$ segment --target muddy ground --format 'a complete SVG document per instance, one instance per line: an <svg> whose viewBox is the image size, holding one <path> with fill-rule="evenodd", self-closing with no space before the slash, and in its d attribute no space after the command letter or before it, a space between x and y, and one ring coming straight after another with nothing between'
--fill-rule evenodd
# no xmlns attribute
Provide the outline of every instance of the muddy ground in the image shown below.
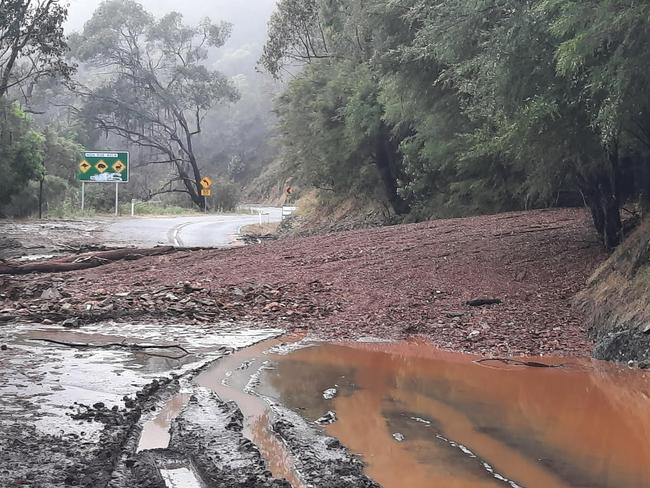
<svg viewBox="0 0 650 488"><path fill-rule="evenodd" d="M81 249L94 247L98 245L98 236L106 223L99 220L82 220L22 221L0 220L0 260L17 258L27 256L41 256L58 255Z"/></svg>
<svg viewBox="0 0 650 488"><path fill-rule="evenodd" d="M0 341L5 346L0 353L0 487L29 486L43 488L74 486L90 488L180 488L204 487L235 488L282 488L292 486L270 473L257 447L243 436L243 415L236 403L223 401L210 391L193 383L196 375L237 350L283 333L280 329L263 329L262 324L234 325L225 322L202 326L172 325L160 325L100 323L77 330L34 324L5 324L0 331ZM329 488L376 487L363 473L363 464L340 444L295 414L278 406L272 420L276 434L296 457L296 468L307 486ZM143 426L152 420L169 399L181 390L190 399L178 416L171 420L169 446L138 451Z"/></svg>
<svg viewBox="0 0 650 488"><path fill-rule="evenodd" d="M583 314L571 306L575 293L583 287L587 277L606 257L597 240L586 212L574 209L526 212L439 221L276 241L245 248L223 250L181 251L167 255L113 263L95 269L67 273L0 278L0 322L18 319L75 325L108 319L184 320L203 324L215 320L260 320L328 339L350 339L367 336L395 339L421 337L442 348L486 354L558 354L583 356L590 354L592 345L585 331Z"/></svg>
<svg viewBox="0 0 650 488"><path fill-rule="evenodd" d="M581 312L572 307L572 299L595 267L605 259L586 214L579 210L552 210L439 221L268 242L250 247L222 250L178 250L165 255L109 263L96 268L62 273L0 276L0 486L152 487L181 486L183 476L199 477L206 486L278 488L285 485L267 472L256 448L244 439L238 425L238 409L201 389L191 389L192 400L172 425L172 441L167 449L135 454L143 421L202 368L219 357L263 338L250 331L266 329L328 340L422 338L444 349L501 355L533 354L590 355L591 347ZM362 464L338 443L279 406L273 426L276 433L293 453L308 486L352 488L377 486L362 474ZM247 326L250 338L233 346L215 339ZM145 363L132 362L131 356L148 356ZM198 424L209 414L213 416L210 426ZM151 351L152 342L163 347ZM166 348L180 344L183 350Z"/></svg>

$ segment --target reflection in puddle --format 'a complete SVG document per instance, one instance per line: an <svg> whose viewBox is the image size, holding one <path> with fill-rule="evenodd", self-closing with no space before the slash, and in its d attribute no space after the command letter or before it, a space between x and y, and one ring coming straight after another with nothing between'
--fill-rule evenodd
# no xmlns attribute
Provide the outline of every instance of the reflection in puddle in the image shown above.
<svg viewBox="0 0 650 488"><path fill-rule="evenodd" d="M137 452L149 449L164 449L168 447L171 436L169 431L172 422L180 413L189 400L190 395L181 393L175 395L168 401L163 406L152 420L145 423L141 434Z"/></svg>
<svg viewBox="0 0 650 488"><path fill-rule="evenodd" d="M168 488L202 488L202 485L195 474L190 469L182 467L184 468L170 469L161 469L160 471L164 481Z"/></svg>
<svg viewBox="0 0 650 488"><path fill-rule="evenodd" d="M268 404L261 398L249 393L260 371L264 370L264 352L273 347L284 343L279 339L271 339L242 350L230 356L224 357L198 376L195 381L198 385L208 388L217 394L221 400L236 402L244 417L244 424L243 435L254 443L259 450L269 470L276 478L285 479L290 482L293 488L301 488L305 485L298 476L291 456L283 444L271 430Z"/></svg>
<svg viewBox="0 0 650 488"><path fill-rule="evenodd" d="M573 361L563 368L537 368L497 364L481 365L474 363L472 357L440 352L425 345L403 344L366 344L362 345L326 345L297 351L285 356L273 356L277 369L264 371L258 391L315 420L328 410L335 410L339 420L325 429L354 451L363 455L368 467L367 473L385 488L442 486L447 487L490 487L565 488L650 487L650 376L599 362ZM323 399L322 392L337 384L338 396L331 400Z"/></svg>

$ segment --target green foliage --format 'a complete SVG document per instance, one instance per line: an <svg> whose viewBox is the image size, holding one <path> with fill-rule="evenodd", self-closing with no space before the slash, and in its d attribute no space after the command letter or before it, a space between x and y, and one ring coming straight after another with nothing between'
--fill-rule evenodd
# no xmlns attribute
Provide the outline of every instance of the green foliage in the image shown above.
<svg viewBox="0 0 650 488"><path fill-rule="evenodd" d="M17 104L10 103L0 97L0 175L0 206L10 203L13 196L22 190L29 180L39 178L43 174L44 142L44 137L32 128L30 120L25 113L21 111Z"/></svg>
<svg viewBox="0 0 650 488"><path fill-rule="evenodd" d="M287 167L309 185L318 186L326 182L332 191L342 194L367 182L367 169L374 163L386 190L384 198L391 194L391 177L398 193L418 216L465 214L555 205L561 193L572 192L587 204L607 248L617 244L621 235L620 208L627 200L650 195L650 102L646 95L650 80L650 4L631 0L543 0L535 2L451 0L434 4L427 0L405 0L398 2L347 0L281 0L270 28L269 42L260 63L276 77L285 65L300 63L307 66L290 83L277 108L282 122ZM390 165L382 165L382 148L397 147L396 152L386 151Z"/></svg>

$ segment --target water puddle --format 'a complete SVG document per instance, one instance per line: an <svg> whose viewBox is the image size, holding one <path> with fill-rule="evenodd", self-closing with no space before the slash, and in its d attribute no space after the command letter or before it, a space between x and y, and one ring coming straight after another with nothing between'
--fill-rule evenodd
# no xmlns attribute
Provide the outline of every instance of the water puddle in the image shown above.
<svg viewBox="0 0 650 488"><path fill-rule="evenodd" d="M336 411L337 421L326 427L327 431L365 459L368 475L387 488L443 486L453 488L509 487L546 488L591 488L650 487L650 375L600 362L584 360L534 359L538 363L564 366L551 368L493 361L477 364L474 357L441 352L425 345L411 344L375 344L341 345L327 344L270 357L274 367L262 371L257 392L289 407L314 421L329 410ZM253 410L259 408L259 404L247 406L252 401L231 390L230 398ZM323 392L336 387L336 395L328 401ZM218 389L224 386L202 378L203 383Z"/></svg>
<svg viewBox="0 0 650 488"><path fill-rule="evenodd" d="M199 481L197 476L191 469L184 467L180 468L174 469L161 469L160 471L163 479L168 488L204 488L204 485Z"/></svg>
<svg viewBox="0 0 650 488"><path fill-rule="evenodd" d="M195 383L214 391L222 401L235 401L244 415L244 424L243 435L256 445L266 463L268 469L276 478L285 479L290 482L293 488L304 488L304 484L297 474L291 456L284 445L271 430L268 402L253 393L253 389L259 376L265 369L265 364L269 361L263 353L284 343L282 339L271 339L239 351L218 361L195 379Z"/></svg>
<svg viewBox="0 0 650 488"><path fill-rule="evenodd" d="M168 401L162 407L151 421L145 423L141 435L138 447L137 452L150 449L166 449L169 445L171 436L169 430L172 422L180 413L189 400L190 396L189 394L180 393L175 395Z"/></svg>

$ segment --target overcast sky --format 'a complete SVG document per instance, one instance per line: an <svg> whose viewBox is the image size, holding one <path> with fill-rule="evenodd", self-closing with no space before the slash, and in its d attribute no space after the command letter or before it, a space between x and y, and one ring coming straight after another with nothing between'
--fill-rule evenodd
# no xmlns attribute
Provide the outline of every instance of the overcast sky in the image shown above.
<svg viewBox="0 0 650 488"><path fill-rule="evenodd" d="M233 23L232 36L224 48L226 57L237 58L248 64L256 62L261 47L266 40L267 24L277 0L139 0L145 9L154 14L160 16L171 11L177 11L183 14L188 23L194 23L207 16L214 20L224 20ZM66 28L68 32L83 30L84 23L90 18L102 0L69 0L69 14Z"/></svg>

